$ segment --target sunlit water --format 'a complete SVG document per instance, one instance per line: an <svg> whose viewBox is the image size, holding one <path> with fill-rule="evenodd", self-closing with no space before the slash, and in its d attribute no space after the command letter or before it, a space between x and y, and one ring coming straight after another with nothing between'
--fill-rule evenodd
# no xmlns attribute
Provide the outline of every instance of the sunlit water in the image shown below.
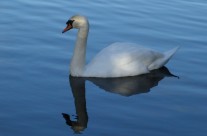
<svg viewBox="0 0 207 136"><path fill-rule="evenodd" d="M83 135L104 136L112 136L116 135L123 136L133 136L137 135L144 136L205 136L207 133L207 89L207 72L206 68L207 64L207 2L203 0L117 0L95 0L91 1L81 0L66 0L62 1L56 0L37 0L33 1L25 0L17 0L13 1L3 0L0 5L0 104L0 135L5 136L21 136L26 135L35 136L39 135L50 136L55 136L59 135L63 136L74 135L79 132ZM73 51L77 31L73 30L63 35L61 33L68 18L75 14L81 14L87 16L90 22L90 32L88 41L87 56L87 63L100 50L110 44L117 41L126 42L134 42L163 52L176 46L182 46L176 54L166 66L170 72L180 78L169 75L167 69L155 71L151 74L130 78L111 80L69 78L69 64Z"/></svg>

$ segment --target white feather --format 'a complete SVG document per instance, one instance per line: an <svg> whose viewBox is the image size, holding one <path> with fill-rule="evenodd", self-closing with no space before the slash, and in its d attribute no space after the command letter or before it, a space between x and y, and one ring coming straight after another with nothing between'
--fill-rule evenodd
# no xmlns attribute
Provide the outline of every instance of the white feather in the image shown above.
<svg viewBox="0 0 207 136"><path fill-rule="evenodd" d="M74 16L70 19L74 21L73 27L79 29L76 45L72 59L71 63L71 67L70 71L72 76L85 77L120 77L133 76L148 73L152 70L157 69L165 65L170 59L174 54L177 51L178 47L164 53L160 53L151 49L146 48L132 43L115 43L105 48L96 55L89 64L85 66L85 55L87 39L88 32L89 28L89 24L86 17L80 16Z"/></svg>

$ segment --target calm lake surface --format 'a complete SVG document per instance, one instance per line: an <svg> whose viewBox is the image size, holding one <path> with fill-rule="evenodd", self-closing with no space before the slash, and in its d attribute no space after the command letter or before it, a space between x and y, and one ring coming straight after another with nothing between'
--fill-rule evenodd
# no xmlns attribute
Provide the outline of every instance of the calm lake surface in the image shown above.
<svg viewBox="0 0 207 136"><path fill-rule="evenodd" d="M0 101L0 136L36 136L40 135L49 136L66 136L80 134L86 136L139 136L206 136L207 132L207 68L207 0L109 0L92 0L88 1L84 0L37 0L33 1L25 0L2 0L0 6ZM65 22L74 14L79 14L87 16L90 22L90 30L87 51L87 63L103 48L114 42L132 42L161 51L161 52L177 46L182 46L165 68L154 71L150 74L127 78L122 78L114 80L110 79L86 79L69 77L69 65L73 50L76 37L77 31L73 30L63 35L61 32L65 26ZM168 70L173 74L180 77L175 77L169 74Z"/></svg>

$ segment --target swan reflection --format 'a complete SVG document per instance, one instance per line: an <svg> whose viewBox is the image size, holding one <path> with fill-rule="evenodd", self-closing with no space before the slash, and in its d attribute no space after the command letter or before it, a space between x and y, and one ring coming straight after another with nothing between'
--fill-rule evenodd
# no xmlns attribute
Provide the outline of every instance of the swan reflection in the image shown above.
<svg viewBox="0 0 207 136"><path fill-rule="evenodd" d="M74 77L70 76L69 79L70 84L74 100L76 111L77 117L76 121L72 121L69 114L63 113L62 114L65 120L67 125L71 126L75 133L79 133L85 129L86 127L87 129L88 118L86 106L85 89L85 81L87 80L92 82L96 85L105 90L109 92L115 93L119 94L123 96L129 96L142 93L146 93L150 91L150 89L158 85L159 81L160 81L166 77L178 77L170 73L168 69L166 67L162 67L162 68L155 70L154 70L147 74L136 76L131 77L113 78L86 78Z"/></svg>
<svg viewBox="0 0 207 136"><path fill-rule="evenodd" d="M136 76L131 77L113 78L88 78L86 79L92 82L96 85L105 90L109 92L116 93L125 96L129 96L142 93L146 93L150 91L150 89L158 85L159 81L163 79L164 77L168 77L172 76L175 77L179 78L178 77L170 73L168 69L166 67L162 67L162 68L155 70L154 70L147 74Z"/></svg>
<svg viewBox="0 0 207 136"><path fill-rule="evenodd" d="M74 102L77 116L76 121L72 121L70 118L70 115L66 114L67 113L62 113L63 116L65 120L67 125L71 126L75 133L79 133L84 130L87 126L88 121L88 117L86 107L85 87L85 79L81 78L78 78L70 76L69 79L70 84L72 93L74 98Z"/></svg>

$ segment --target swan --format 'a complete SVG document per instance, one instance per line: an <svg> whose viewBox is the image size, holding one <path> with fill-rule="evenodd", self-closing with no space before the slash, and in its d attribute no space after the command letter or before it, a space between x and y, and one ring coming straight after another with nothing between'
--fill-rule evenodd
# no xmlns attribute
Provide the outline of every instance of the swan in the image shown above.
<svg viewBox="0 0 207 136"><path fill-rule="evenodd" d="M66 22L66 26L62 32L63 33L73 28L78 29L77 39L75 45L74 52L71 60L70 67L70 72L71 76L80 77L93 77L108 78L121 77L134 76L148 73L152 70L161 68L163 66L168 62L178 49L180 47L176 47L170 50L163 53L157 52L157 51L140 46L133 43L114 43L105 48L98 53L87 65L85 64L86 50L87 40L89 29L89 24L88 19L84 16L78 15L74 15Z"/></svg>

